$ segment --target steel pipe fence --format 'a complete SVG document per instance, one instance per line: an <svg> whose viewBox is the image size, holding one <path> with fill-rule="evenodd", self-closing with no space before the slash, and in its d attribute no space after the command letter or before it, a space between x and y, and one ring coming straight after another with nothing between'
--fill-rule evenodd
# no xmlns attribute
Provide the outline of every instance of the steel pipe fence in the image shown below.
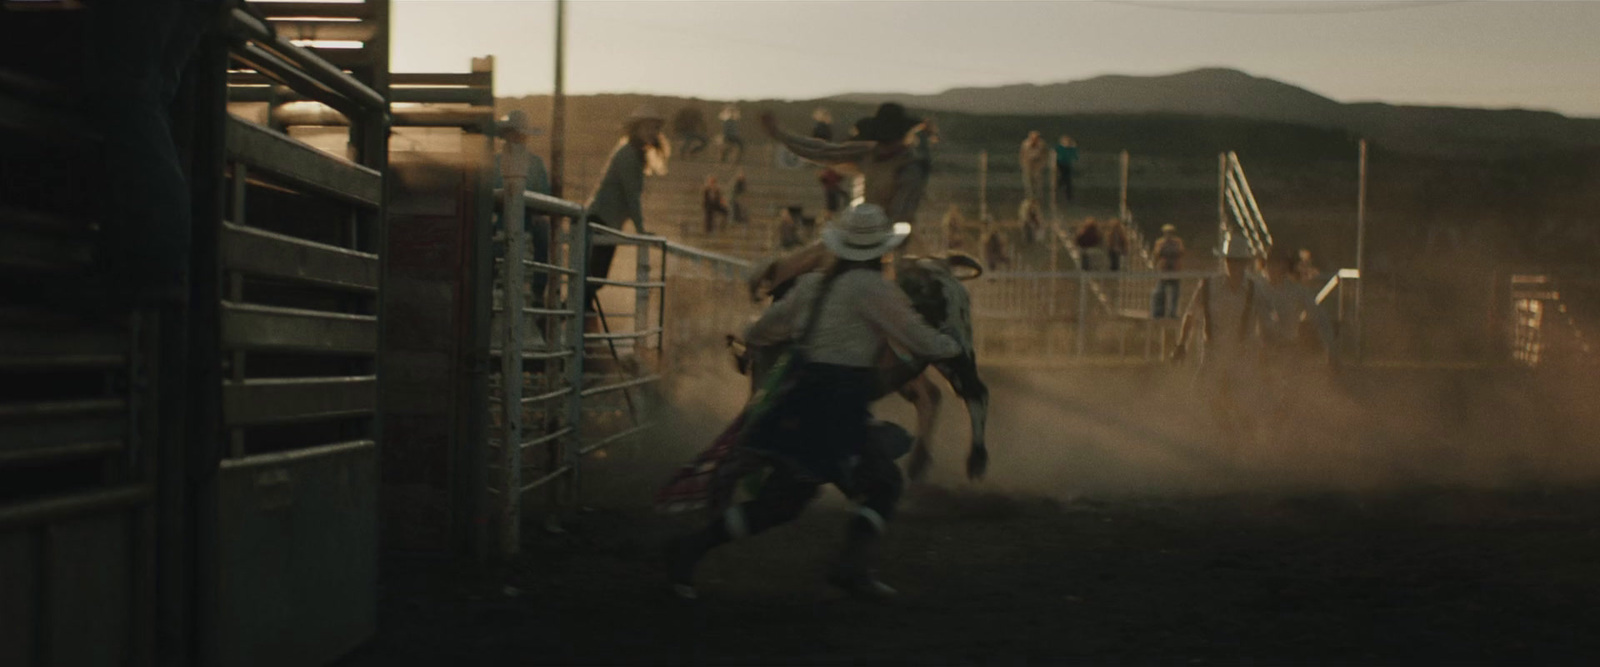
<svg viewBox="0 0 1600 667"><path fill-rule="evenodd" d="M972 297L976 352L981 364L1080 363L1086 361L1147 361L1161 358L1171 352L1180 319L1201 279L1216 275L1210 272L1073 271L1065 272L995 272L966 284ZM1170 298L1160 291L1164 281L1175 281L1177 290ZM1165 297L1157 307L1158 294Z"/></svg>

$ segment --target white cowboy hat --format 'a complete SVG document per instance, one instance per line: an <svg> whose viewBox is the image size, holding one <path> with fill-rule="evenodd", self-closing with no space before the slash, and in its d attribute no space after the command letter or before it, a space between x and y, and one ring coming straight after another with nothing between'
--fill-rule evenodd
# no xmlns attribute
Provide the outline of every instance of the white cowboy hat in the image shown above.
<svg viewBox="0 0 1600 667"><path fill-rule="evenodd" d="M840 258L853 261L871 260L881 256L903 243L910 233L910 223L892 223L881 207L873 204L861 204L848 210L823 231L822 240L825 246Z"/></svg>
<svg viewBox="0 0 1600 667"><path fill-rule="evenodd" d="M1224 237L1221 249L1217 253L1221 258L1232 260L1249 260L1255 258L1247 243L1243 238L1227 233Z"/></svg>

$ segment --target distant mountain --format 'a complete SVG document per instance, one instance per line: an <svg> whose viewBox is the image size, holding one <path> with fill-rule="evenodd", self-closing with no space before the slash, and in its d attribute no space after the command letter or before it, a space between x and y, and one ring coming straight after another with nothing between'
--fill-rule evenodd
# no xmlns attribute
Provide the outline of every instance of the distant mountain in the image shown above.
<svg viewBox="0 0 1600 667"><path fill-rule="evenodd" d="M978 88L957 88L929 95L853 93L832 98L855 103L899 102L915 110L944 111L991 115L1165 114L1235 117L1342 129L1404 151L1441 154L1494 154L1557 151L1600 146L1600 119L1570 118L1553 112L1412 106L1375 103L1341 103L1294 85L1225 68L1206 68L1169 75L1149 76L1106 75L1079 81L1043 85L1025 84Z"/></svg>

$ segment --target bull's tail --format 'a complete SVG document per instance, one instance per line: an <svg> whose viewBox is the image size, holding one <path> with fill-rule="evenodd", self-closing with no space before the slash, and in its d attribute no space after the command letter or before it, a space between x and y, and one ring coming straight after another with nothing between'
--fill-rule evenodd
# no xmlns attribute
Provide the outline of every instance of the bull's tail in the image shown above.
<svg viewBox="0 0 1600 667"><path fill-rule="evenodd" d="M965 253L956 252L946 255L946 261L953 267L963 267L973 270L972 274L967 276L957 275L958 279L963 281L975 279L982 276L984 272L984 267L978 259Z"/></svg>

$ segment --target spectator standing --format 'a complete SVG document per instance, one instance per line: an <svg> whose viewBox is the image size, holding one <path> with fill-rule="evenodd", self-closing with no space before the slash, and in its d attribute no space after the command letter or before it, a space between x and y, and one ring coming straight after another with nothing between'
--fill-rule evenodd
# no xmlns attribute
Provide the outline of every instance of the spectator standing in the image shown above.
<svg viewBox="0 0 1600 667"><path fill-rule="evenodd" d="M825 167L819 174L819 181L822 185L825 199L824 207L830 219L843 208L846 198L842 183L844 178L842 174L830 167Z"/></svg>
<svg viewBox="0 0 1600 667"><path fill-rule="evenodd" d="M749 222L746 209L743 204L743 197L749 189L744 169L738 169L731 190L731 195L728 199L732 222L743 225Z"/></svg>
<svg viewBox="0 0 1600 667"><path fill-rule="evenodd" d="M985 264L988 268L998 270L1002 268L1009 268L1010 260L1005 241L999 230L991 224L985 233L981 244Z"/></svg>
<svg viewBox="0 0 1600 667"><path fill-rule="evenodd" d="M1019 152L1019 163L1022 171L1025 200L1040 201L1045 193L1044 187L1049 150L1039 131L1031 131L1022 143Z"/></svg>
<svg viewBox="0 0 1600 667"><path fill-rule="evenodd" d="M722 219L725 227L728 219L729 210L722 191L715 176L710 174L706 180L701 190L702 206L704 217L704 231L708 236L715 232L715 220L719 215Z"/></svg>
<svg viewBox="0 0 1600 667"><path fill-rule="evenodd" d="M737 164L742 162L744 146L739 130L740 111L736 105L729 104L720 112L722 148L718 162L729 162L730 151L733 156L732 163Z"/></svg>
<svg viewBox="0 0 1600 667"><path fill-rule="evenodd" d="M804 243L801 233L801 225L791 209L785 208L780 210L778 223L776 227L776 247L781 252L785 252L803 247Z"/></svg>
<svg viewBox="0 0 1600 667"><path fill-rule="evenodd" d="M623 137L609 159L600 182L586 205L590 221L616 229L622 229L628 220L632 220L638 233L646 233L642 209L642 194L646 164L651 160L648 154L661 152L661 133L664 123L662 116L652 107L646 105L637 108L628 116L622 127ZM588 269L590 277L606 278L616 250L615 245L595 245L592 249ZM590 284L585 300L586 308L592 309L598 285Z"/></svg>
<svg viewBox="0 0 1600 667"><path fill-rule="evenodd" d="M1126 227L1121 220L1112 220L1105 235L1105 247L1109 262L1109 269L1114 272L1120 270L1122 258L1128 254L1130 245Z"/></svg>
<svg viewBox="0 0 1600 667"><path fill-rule="evenodd" d="M1091 271L1099 264L1093 259L1095 255L1102 253L1103 235L1098 221L1091 217L1086 219L1079 228L1074 238L1074 243L1080 251L1080 263L1082 271Z"/></svg>
<svg viewBox="0 0 1600 667"><path fill-rule="evenodd" d="M1054 148L1057 176L1055 185L1056 195L1062 202L1069 203L1074 202L1073 171L1075 164L1079 157L1078 147L1073 138L1067 135L1062 135Z"/></svg>
<svg viewBox="0 0 1600 667"><path fill-rule="evenodd" d="M681 153L686 156L693 156L698 154L706 148L709 143L708 129L703 111L697 106L692 105L681 108L674 117L672 124L672 130L679 140Z"/></svg>
<svg viewBox="0 0 1600 667"><path fill-rule="evenodd" d="M1161 227L1162 236L1153 244L1152 252L1154 256L1157 272L1168 273L1180 271L1183 258L1186 252L1185 244L1176 234L1177 229L1174 225L1166 224ZM1158 318L1164 317L1176 319L1180 294L1180 280L1164 277L1159 280L1157 306L1153 315Z"/></svg>
<svg viewBox="0 0 1600 667"><path fill-rule="evenodd" d="M1024 199L1019 207L1018 218L1022 228L1024 240L1030 244L1036 244L1044 238L1044 225L1039 205L1035 200Z"/></svg>
<svg viewBox="0 0 1600 667"><path fill-rule="evenodd" d="M532 247L532 261L548 263L550 244L550 222L547 216L536 214L530 210L524 212L523 225ZM498 129L500 137L505 141L527 145L531 139L542 134L542 129L531 127L527 114L520 110L513 110L500 120ZM544 160L530 150L527 154L525 190L547 195L551 195L551 181ZM542 271L530 272L531 292L535 307L543 305L545 288L550 276ZM501 159L504 154L497 151L495 158L495 168L492 178L494 189L503 188ZM494 226L497 232L504 230L503 215L495 218ZM497 249L496 256L503 256Z"/></svg>

